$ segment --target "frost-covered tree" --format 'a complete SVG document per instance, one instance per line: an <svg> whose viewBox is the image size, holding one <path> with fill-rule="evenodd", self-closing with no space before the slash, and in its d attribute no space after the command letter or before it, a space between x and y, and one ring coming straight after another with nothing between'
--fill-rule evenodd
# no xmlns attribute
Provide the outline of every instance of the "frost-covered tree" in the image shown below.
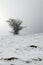
<svg viewBox="0 0 43 65"><path fill-rule="evenodd" d="M13 30L11 31L15 34L19 34L19 31L23 29L23 26L21 26L22 22L21 20L17 19L11 19L7 20L7 21Z"/></svg>

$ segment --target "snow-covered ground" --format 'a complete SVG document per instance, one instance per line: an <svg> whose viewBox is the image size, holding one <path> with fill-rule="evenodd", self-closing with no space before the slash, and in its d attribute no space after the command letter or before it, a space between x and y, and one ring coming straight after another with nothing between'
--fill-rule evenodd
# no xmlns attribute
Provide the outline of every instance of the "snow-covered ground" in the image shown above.
<svg viewBox="0 0 43 65"><path fill-rule="evenodd" d="M5 35L1 36L0 34L0 65L43 65L43 33L38 34L30 35L25 36L17 35L19 36L14 35L16 36L11 35L9 35L3 36Z"/></svg>

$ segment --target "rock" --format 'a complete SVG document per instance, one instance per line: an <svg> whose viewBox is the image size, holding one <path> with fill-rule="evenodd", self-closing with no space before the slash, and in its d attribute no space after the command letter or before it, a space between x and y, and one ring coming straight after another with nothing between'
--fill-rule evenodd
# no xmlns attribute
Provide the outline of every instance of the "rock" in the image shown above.
<svg viewBox="0 0 43 65"><path fill-rule="evenodd" d="M33 59L31 60L38 61L38 59L37 59Z"/></svg>
<svg viewBox="0 0 43 65"><path fill-rule="evenodd" d="M3 59L5 60L10 60L19 59L16 57L12 57L8 58Z"/></svg>
<svg viewBox="0 0 43 65"><path fill-rule="evenodd" d="M15 64L10 64L13 65Z"/></svg>
<svg viewBox="0 0 43 65"><path fill-rule="evenodd" d="M26 63L31 63L31 61L26 61Z"/></svg>
<svg viewBox="0 0 43 65"><path fill-rule="evenodd" d="M36 48L38 47L34 45L30 45L30 47L35 48Z"/></svg>
<svg viewBox="0 0 43 65"><path fill-rule="evenodd" d="M40 58L36 58L38 59L33 59L31 60L38 61L42 61L42 59Z"/></svg>
<svg viewBox="0 0 43 65"><path fill-rule="evenodd" d="M40 58L37 59L40 61L42 61L42 59Z"/></svg>

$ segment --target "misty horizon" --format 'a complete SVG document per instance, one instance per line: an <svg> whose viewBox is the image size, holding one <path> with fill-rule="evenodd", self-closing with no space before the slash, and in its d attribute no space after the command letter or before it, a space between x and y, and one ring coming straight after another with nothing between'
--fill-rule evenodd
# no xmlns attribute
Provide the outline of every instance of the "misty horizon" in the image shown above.
<svg viewBox="0 0 43 65"><path fill-rule="evenodd" d="M29 34L39 33L43 33L43 0L0 0L0 35L3 34L1 35L5 34L8 35L6 34L10 34L10 32L11 28L9 26L6 21L7 20L10 18L14 18L17 19L17 18L23 21L22 25L25 26L26 26L28 27L20 31L22 32L19 33L26 34L28 35Z"/></svg>

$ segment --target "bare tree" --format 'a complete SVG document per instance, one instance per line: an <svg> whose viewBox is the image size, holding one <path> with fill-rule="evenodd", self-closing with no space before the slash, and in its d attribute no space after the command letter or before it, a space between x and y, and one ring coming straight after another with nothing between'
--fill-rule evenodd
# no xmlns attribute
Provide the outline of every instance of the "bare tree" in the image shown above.
<svg viewBox="0 0 43 65"><path fill-rule="evenodd" d="M12 28L14 30L12 32L15 34L19 34L19 31L23 29L23 26L21 26L22 22L22 21L18 19L19 20L15 19L11 19L7 20L7 21Z"/></svg>

